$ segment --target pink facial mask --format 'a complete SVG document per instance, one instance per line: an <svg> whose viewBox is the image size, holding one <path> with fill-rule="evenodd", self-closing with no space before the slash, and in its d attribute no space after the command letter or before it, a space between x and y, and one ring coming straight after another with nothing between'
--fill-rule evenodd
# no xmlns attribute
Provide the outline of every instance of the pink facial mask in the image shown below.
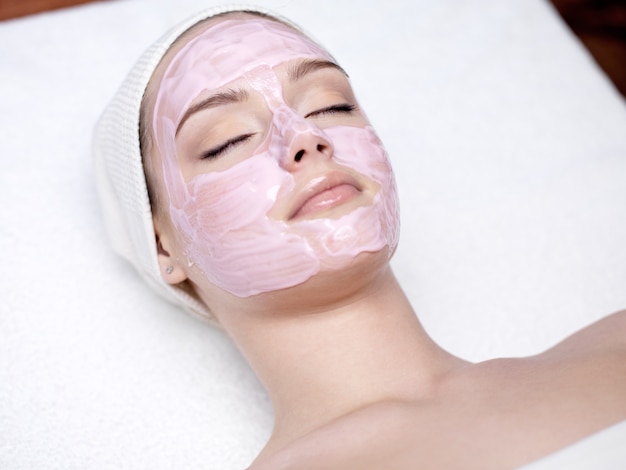
<svg viewBox="0 0 626 470"><path fill-rule="evenodd" d="M387 250L390 258L397 244L399 221L394 177L384 148L371 127L335 126L322 130L296 113L284 102L281 84L273 68L294 59L321 59L335 62L321 47L282 23L261 19L245 20L226 20L211 27L193 39L178 52L165 71L155 102L153 126L157 147L162 159L165 185L170 201L170 218L182 241L185 255L190 265L196 265L212 283L239 297L245 297L295 286L304 282L321 271L342 269L361 253ZM185 112L198 97L242 78L246 80L250 89L261 94L272 114L272 121L263 142L250 157L225 170L199 174L186 181L180 168L176 148L176 130ZM285 162L294 158L290 150L295 139L307 135L316 136L330 143L333 151L331 159L336 167L359 173L380 185L371 204L359 207L337 218L300 218L293 220L274 220L268 214L279 198L292 191L295 179Z"/></svg>

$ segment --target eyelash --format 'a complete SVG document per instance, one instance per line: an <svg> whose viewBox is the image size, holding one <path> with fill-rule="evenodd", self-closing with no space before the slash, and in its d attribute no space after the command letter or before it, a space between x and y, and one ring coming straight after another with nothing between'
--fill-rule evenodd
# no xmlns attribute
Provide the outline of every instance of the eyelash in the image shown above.
<svg viewBox="0 0 626 470"><path fill-rule="evenodd" d="M353 112L356 108L356 106L348 103L333 105L323 109L311 112L304 116L306 118L319 116L328 115L339 113L345 113L349 114Z"/></svg>
<svg viewBox="0 0 626 470"><path fill-rule="evenodd" d="M213 159L219 156L224 153L231 148L247 140L255 134L253 132L248 134L244 134L230 139L223 144L207 151L202 154L201 159Z"/></svg>
<svg viewBox="0 0 626 470"><path fill-rule="evenodd" d="M250 133L248 134L244 134L233 138L218 146L203 153L201 157L202 160L210 160L218 157L233 147L244 142L254 135L254 133ZM305 118L336 114L339 113L344 113L351 114L356 108L356 106L348 103L344 103L342 104L332 105L332 106L311 112L304 116Z"/></svg>

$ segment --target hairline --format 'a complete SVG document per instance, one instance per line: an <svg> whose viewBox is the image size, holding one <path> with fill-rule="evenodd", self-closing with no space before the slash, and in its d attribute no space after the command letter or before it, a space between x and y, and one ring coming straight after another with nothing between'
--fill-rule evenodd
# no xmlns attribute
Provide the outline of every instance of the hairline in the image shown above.
<svg viewBox="0 0 626 470"><path fill-rule="evenodd" d="M138 127L140 148L140 152L151 210L154 218L164 214L164 209L154 174L154 160L151 156L154 147L153 143L152 116L155 104L154 97L166 68L178 51L189 41L199 34L215 25L232 17L248 18L253 17L260 18L276 22L287 26L301 34L305 34L298 28L292 24L268 13L252 10L242 9L228 11L216 14L206 18L192 25L180 34L169 46L152 73L143 94L140 106Z"/></svg>

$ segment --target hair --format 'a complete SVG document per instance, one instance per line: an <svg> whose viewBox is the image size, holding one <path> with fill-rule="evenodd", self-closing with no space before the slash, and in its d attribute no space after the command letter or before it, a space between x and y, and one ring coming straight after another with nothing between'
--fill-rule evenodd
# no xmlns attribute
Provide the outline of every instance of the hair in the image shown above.
<svg viewBox="0 0 626 470"><path fill-rule="evenodd" d="M153 146L153 136L149 116L151 111L150 106L152 97L149 91L149 87L155 77L154 72L142 96L139 117L139 141L141 154L149 200L153 216L163 215L163 205L154 176L154 170L150 156ZM158 70L161 66L164 59L176 45L193 35L199 30L203 29L207 24L219 18L236 17L243 18L251 16L269 20L281 23L294 29L299 32L301 32L296 26L270 14L259 11L242 9L219 13L204 19L193 25L179 35L173 43L169 46L155 70Z"/></svg>

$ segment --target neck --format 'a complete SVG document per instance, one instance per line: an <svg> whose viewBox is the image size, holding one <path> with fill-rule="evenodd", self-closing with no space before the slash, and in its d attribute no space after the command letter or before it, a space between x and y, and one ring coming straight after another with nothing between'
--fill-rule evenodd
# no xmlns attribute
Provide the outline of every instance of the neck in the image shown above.
<svg viewBox="0 0 626 470"><path fill-rule="evenodd" d="M283 316L259 321L241 331L227 328L267 389L273 404L275 413L275 424L272 441L287 442L362 407L386 400L418 400L430 394L437 380L460 361L438 347L426 334L391 271L388 267L364 295L351 302L341 304L331 310L303 315Z"/></svg>

